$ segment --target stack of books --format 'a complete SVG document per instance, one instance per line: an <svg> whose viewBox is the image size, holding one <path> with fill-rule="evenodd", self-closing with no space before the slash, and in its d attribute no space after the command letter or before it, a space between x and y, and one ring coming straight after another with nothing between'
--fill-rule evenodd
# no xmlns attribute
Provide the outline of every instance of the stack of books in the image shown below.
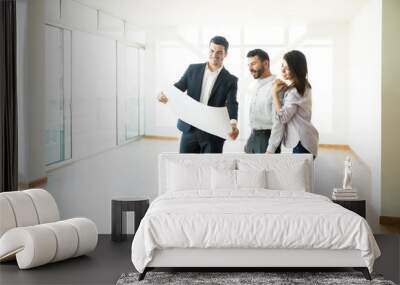
<svg viewBox="0 0 400 285"><path fill-rule="evenodd" d="M350 189L334 188L332 195L332 199L337 200L357 200L358 198L357 190L355 189Z"/></svg>

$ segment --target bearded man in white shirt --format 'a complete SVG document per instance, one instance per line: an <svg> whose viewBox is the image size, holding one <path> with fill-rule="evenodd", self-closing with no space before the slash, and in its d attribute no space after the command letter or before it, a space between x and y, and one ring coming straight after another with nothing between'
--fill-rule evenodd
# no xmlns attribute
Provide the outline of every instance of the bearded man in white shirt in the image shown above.
<svg viewBox="0 0 400 285"><path fill-rule="evenodd" d="M248 52L247 57L249 70L255 80L249 87L248 93L251 97L249 116L249 121L251 129L251 134L247 141L244 150L247 153L280 153L280 146L283 135L283 125L276 120L273 106L272 89L272 85L276 78L277 77L270 72L270 63L268 53L260 49L255 49Z"/></svg>

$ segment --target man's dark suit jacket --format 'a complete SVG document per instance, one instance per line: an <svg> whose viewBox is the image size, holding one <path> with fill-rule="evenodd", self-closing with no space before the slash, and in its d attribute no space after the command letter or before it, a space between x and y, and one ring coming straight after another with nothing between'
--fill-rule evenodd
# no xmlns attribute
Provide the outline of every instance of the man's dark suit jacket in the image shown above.
<svg viewBox="0 0 400 285"><path fill-rule="evenodd" d="M231 74L223 67L218 76L214 84L208 102L208 106L219 107L227 107L230 119L237 119L238 115L238 105L236 97L237 93L237 77ZM203 63L199 64L190 64L184 74L178 82L173 85L183 92L187 91L187 94L195 100L200 101L202 84L204 73L207 63ZM189 131L194 127L189 124L179 119L177 124L177 128L184 133Z"/></svg>

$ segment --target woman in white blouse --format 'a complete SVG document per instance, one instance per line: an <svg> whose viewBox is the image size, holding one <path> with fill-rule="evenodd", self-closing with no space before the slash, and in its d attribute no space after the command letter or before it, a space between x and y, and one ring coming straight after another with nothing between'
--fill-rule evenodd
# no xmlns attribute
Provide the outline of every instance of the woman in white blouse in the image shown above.
<svg viewBox="0 0 400 285"><path fill-rule="evenodd" d="M311 94L311 86L307 78L308 71L307 68L307 62L304 54L297 50L293 50L285 54L283 58L281 69L283 80L278 79L274 82L272 90L273 100L276 113L276 117L285 127L283 139L283 145L287 148L292 148L294 153L309 153L313 154L314 158L317 156L319 135L318 132L311 122L312 105ZM278 95L282 95L282 105Z"/></svg>

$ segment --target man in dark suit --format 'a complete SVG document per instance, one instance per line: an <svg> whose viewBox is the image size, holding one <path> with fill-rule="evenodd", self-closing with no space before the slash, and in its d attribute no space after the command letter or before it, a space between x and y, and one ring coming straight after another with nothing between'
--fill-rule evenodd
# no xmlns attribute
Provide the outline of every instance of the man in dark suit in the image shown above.
<svg viewBox="0 0 400 285"><path fill-rule="evenodd" d="M223 66L223 61L226 57L229 45L226 39L220 36L216 36L210 40L208 62L199 64L191 64L182 77L174 86L183 92L187 91L187 94L194 99L206 105L217 107L227 107L231 122L232 130L228 135L235 140L240 132L237 127L238 105L236 98L237 92L237 78L229 73ZM179 119L177 125L178 129L183 132L180 143L180 153L222 153L224 143L224 139L198 129L191 125ZM158 99L161 103L167 103L168 97L162 92Z"/></svg>

